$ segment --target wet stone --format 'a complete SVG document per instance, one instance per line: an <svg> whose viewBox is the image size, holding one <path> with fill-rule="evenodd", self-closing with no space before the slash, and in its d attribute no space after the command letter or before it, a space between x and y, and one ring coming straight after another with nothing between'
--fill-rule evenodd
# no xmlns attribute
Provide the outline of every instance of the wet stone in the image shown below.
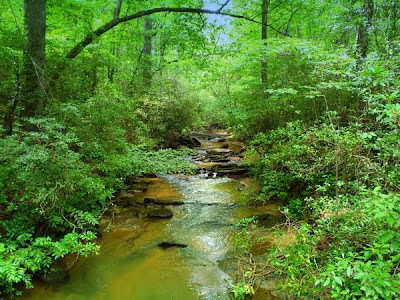
<svg viewBox="0 0 400 300"><path fill-rule="evenodd" d="M221 146L222 149L226 149L229 148L229 145L226 143Z"/></svg>
<svg viewBox="0 0 400 300"><path fill-rule="evenodd" d="M183 201L171 199L163 199L151 198L145 197L147 198L144 198L143 202L145 206L152 205L173 205L177 206L185 204Z"/></svg>
<svg viewBox="0 0 400 300"><path fill-rule="evenodd" d="M171 210L163 208L161 209L159 209L153 210L148 213L148 217L151 218L172 218L173 214Z"/></svg>
<svg viewBox="0 0 400 300"><path fill-rule="evenodd" d="M183 146L185 146L189 148L192 148L201 146L201 142L198 138L194 137L191 137L186 135L179 138L178 143Z"/></svg>

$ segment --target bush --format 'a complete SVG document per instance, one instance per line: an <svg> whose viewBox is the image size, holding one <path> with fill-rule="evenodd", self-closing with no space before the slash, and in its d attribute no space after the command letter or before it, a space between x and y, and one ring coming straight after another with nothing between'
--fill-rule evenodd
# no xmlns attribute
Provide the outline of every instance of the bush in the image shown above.
<svg viewBox="0 0 400 300"><path fill-rule="evenodd" d="M45 271L49 269L53 260L72 252L86 255L97 250L96 245L88 242L96 237L87 230L97 224L97 219L106 205L106 201L111 195L111 190L106 188L98 176L92 174L90 166L82 162L80 155L69 149L70 145L78 142L74 134L64 132L66 128L51 119L30 120L36 131L26 132L20 135L14 135L0 140L0 206L2 210L0 217L0 288L6 293L12 292L15 283L24 282L28 288L32 285L30 281L33 273L39 270Z"/></svg>
<svg viewBox="0 0 400 300"><path fill-rule="evenodd" d="M323 215L313 227L306 225L299 228L298 235L298 242L287 247L284 251L284 259L275 259L275 265L279 274L284 274L287 279L285 285L292 292L300 296L323 294L329 292L332 298L347 299L392 299L400 296L400 274L398 270L400 263L400 226L399 217L400 197L395 194L384 194L378 188L371 192L365 192L357 198L350 201L344 201L334 200L335 206L335 213ZM325 205L320 211L332 211L332 207ZM275 254L280 251L276 250Z"/></svg>

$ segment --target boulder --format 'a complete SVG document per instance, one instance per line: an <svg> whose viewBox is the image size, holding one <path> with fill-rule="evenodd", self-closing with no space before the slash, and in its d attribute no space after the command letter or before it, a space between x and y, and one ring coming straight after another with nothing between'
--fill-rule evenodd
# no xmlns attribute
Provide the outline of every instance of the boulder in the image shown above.
<svg viewBox="0 0 400 300"><path fill-rule="evenodd" d="M192 137L192 139L193 143L197 145L197 146L201 146L201 141L196 137Z"/></svg>
<svg viewBox="0 0 400 300"><path fill-rule="evenodd" d="M187 135L183 135L185 136L181 136L178 140L178 143L181 145L185 146L189 148L193 148L198 147L201 145L201 141L197 138L195 137L191 137Z"/></svg>
<svg viewBox="0 0 400 300"><path fill-rule="evenodd" d="M248 169L246 168L241 167L237 167L238 168L227 169L217 170L215 171L219 174L217 175L244 175L248 173Z"/></svg>
<svg viewBox="0 0 400 300"><path fill-rule="evenodd" d="M173 214L171 210L164 208L160 208L162 209L156 209L149 212L148 213L148 217L151 218L172 218Z"/></svg>
<svg viewBox="0 0 400 300"><path fill-rule="evenodd" d="M155 199L151 198L145 197L143 201L143 203L145 206L149 206L149 205L153 204L154 200Z"/></svg>
<svg viewBox="0 0 400 300"><path fill-rule="evenodd" d="M248 173L248 171L249 171L247 166L240 165L233 163L221 163L217 165L216 165L211 168L210 168L213 172L217 172L219 176L224 175L243 175Z"/></svg>
<svg viewBox="0 0 400 300"><path fill-rule="evenodd" d="M207 151L207 154L210 155L228 155L233 153L233 151L229 149L217 148L215 149L211 149Z"/></svg>
<svg viewBox="0 0 400 300"><path fill-rule="evenodd" d="M226 140L226 138L218 137L212 138L212 141L215 142L225 142Z"/></svg>
<svg viewBox="0 0 400 300"><path fill-rule="evenodd" d="M218 156L213 156L215 157L210 157L210 159L214 162L223 163L227 163L231 161L230 157L222 156L224 157Z"/></svg>
<svg viewBox="0 0 400 300"><path fill-rule="evenodd" d="M230 146L226 143L225 143L220 147L223 149L228 149L229 147Z"/></svg>

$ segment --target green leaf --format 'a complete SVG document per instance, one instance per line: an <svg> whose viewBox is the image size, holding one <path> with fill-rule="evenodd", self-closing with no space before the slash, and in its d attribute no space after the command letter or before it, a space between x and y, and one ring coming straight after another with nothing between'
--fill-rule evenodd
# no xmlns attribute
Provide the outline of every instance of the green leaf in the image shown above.
<svg viewBox="0 0 400 300"><path fill-rule="evenodd" d="M325 287L329 285L331 280L330 281L330 277L328 277L323 284L324 288Z"/></svg>
<svg viewBox="0 0 400 300"><path fill-rule="evenodd" d="M346 271L347 276L350 277L351 277L352 273L352 269L351 266L349 266Z"/></svg>
<svg viewBox="0 0 400 300"><path fill-rule="evenodd" d="M340 277L336 276L333 276L334 281L340 285L341 287L343 284L343 283Z"/></svg>
<svg viewBox="0 0 400 300"><path fill-rule="evenodd" d="M388 222L389 226L390 226L392 227L396 220L395 219L393 216L394 215L389 215L386 220Z"/></svg>

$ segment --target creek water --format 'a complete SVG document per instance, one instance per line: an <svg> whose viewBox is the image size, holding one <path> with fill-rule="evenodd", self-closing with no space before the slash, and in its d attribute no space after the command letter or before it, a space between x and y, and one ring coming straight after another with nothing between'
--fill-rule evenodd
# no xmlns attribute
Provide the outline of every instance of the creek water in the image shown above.
<svg viewBox="0 0 400 300"><path fill-rule="evenodd" d="M247 194L241 191L249 185L249 179L242 176L237 178L221 177L214 173L199 172L200 174L188 176L178 175L164 175L157 178L147 179L147 190L143 193L142 198L148 197L161 200L179 199L184 205L165 205L174 215L169 219L150 219L138 212L137 207L115 208L112 215L101 218L100 223L103 236L97 240L101 248L100 254L75 261L74 256L64 259L65 266L73 266L69 269L70 279L64 283L51 283L35 282L35 288L26 292L23 299L126 299L149 300L232 299L229 287L232 278L220 268L220 262L227 258L234 258L236 224L241 218L264 212L279 214L276 207L247 208L241 201ZM221 139L207 139L203 137L201 146L198 150L198 157L203 158L210 149L221 149ZM161 242L172 242L188 245L184 248L172 247L165 249L158 246ZM196 161L201 169L216 162L206 162ZM229 148L239 147L238 143L227 143ZM231 161L239 161L233 157Z"/></svg>

